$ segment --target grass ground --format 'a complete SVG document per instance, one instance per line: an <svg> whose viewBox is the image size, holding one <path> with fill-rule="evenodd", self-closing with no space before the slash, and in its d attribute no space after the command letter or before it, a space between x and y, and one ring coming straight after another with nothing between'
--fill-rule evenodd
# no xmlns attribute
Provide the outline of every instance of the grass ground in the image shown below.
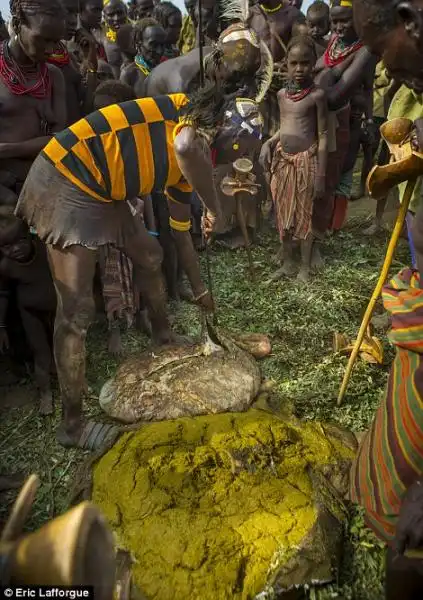
<svg viewBox="0 0 423 600"><path fill-rule="evenodd" d="M392 352L385 336L385 367L379 368L358 362L343 405L336 408L336 398L347 360L334 355L332 349L332 335L337 330L353 338L357 332L362 314L374 287L386 248L388 233L369 240L360 233L365 217L369 212L368 204L363 203L352 208L355 213L346 229L328 241L325 248L325 269L307 285L285 280L266 286L264 282L275 268L274 258L278 249L278 241L275 232L263 232L253 252L257 281L254 285L249 281L245 251L213 251L211 256L214 288L220 323L228 329L266 333L272 338L273 354L262 363L263 374L277 382L276 393L279 402L293 405L297 414L303 418L334 421L355 431L367 430L385 385ZM59 418L59 407L52 418L41 418L32 403L2 410L0 416L0 473L18 472L37 473L42 483L27 527L33 528L65 510L74 472L85 453L62 449L55 441L54 430ZM383 549L364 526L360 512L354 509L346 536L344 560L338 583L322 590L310 590L310 598L324 600L335 598L346 600L382 600ZM94 417L101 414L98 404L98 393L103 383L114 371L117 363L109 358L106 350L104 325L97 324L89 332L88 375L91 393L86 406L87 412ZM175 326L180 333L195 334L200 331L196 308L184 304L175 312ZM124 338L126 354L145 349L147 340L134 331L129 331ZM397 271L409 261L405 242L401 242L391 271ZM4 519L15 493L0 495L0 521ZM24 385L14 394L28 392Z"/></svg>

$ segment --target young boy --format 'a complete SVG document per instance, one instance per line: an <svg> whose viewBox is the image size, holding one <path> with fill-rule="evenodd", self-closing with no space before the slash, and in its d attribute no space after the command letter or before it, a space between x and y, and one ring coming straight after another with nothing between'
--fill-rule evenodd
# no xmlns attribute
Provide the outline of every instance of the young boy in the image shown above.
<svg viewBox="0 0 423 600"><path fill-rule="evenodd" d="M330 13L329 6L322 0L315 0L309 7L306 14L306 23L308 28L308 32L314 42L318 58L324 54L328 44L326 37L328 35L330 28Z"/></svg>
<svg viewBox="0 0 423 600"><path fill-rule="evenodd" d="M316 57L313 41L305 36L291 39L287 49L287 86L278 93L278 100L280 112L280 130L262 147L261 160L264 168L270 171L270 183L280 237L283 242L283 266L275 274L274 278L284 275L291 276L297 271L293 258L293 238L301 241L301 268L298 274L298 280L304 282L309 279L313 238L312 229L313 202L319 200L325 193L325 176L327 156L327 119L328 111L325 93L313 85L313 73Z"/></svg>

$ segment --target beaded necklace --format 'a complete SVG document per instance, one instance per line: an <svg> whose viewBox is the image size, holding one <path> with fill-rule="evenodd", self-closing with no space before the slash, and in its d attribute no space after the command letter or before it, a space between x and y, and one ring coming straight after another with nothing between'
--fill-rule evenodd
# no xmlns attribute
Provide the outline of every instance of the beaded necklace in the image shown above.
<svg viewBox="0 0 423 600"><path fill-rule="evenodd" d="M17 95L28 95L38 99L43 99L49 96L51 91L51 80L49 71L46 63L41 63L37 65L32 65L28 68L22 67L22 69L11 55L8 42L4 41L0 47L0 78L12 94ZM37 73L37 78L35 82L28 86L28 75ZM23 71L26 71L26 75Z"/></svg>
<svg viewBox="0 0 423 600"><path fill-rule="evenodd" d="M314 88L314 82L309 87L301 88L298 84L293 81L287 83L285 90L285 96L292 101L296 102L306 97Z"/></svg>
<svg viewBox="0 0 423 600"><path fill-rule="evenodd" d="M281 3L276 6L277 7L271 8L267 7L263 4L260 4L261 8L267 13L269 14L274 13L278 11L282 8L283 3Z"/></svg>
<svg viewBox="0 0 423 600"><path fill-rule="evenodd" d="M343 62L346 58L361 48L364 44L359 40L358 40L348 45L341 39L340 39L338 35L334 35L330 41L324 55L324 60L325 66L332 67L336 66Z"/></svg>
<svg viewBox="0 0 423 600"><path fill-rule="evenodd" d="M70 60L69 53L65 45L60 41L57 46L53 52L48 56L47 61L48 62L57 66L61 68L64 66L69 64Z"/></svg>
<svg viewBox="0 0 423 600"><path fill-rule="evenodd" d="M115 43L117 39L117 32L109 26L107 26L105 34L107 40L113 43Z"/></svg>
<svg viewBox="0 0 423 600"><path fill-rule="evenodd" d="M135 57L135 63L141 72L146 76L148 76L152 69L142 56L142 55L137 54Z"/></svg>

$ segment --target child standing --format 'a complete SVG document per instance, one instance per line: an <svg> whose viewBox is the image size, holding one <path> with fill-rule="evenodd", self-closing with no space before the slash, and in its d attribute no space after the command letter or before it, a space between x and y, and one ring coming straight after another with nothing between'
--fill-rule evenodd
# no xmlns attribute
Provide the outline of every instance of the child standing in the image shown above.
<svg viewBox="0 0 423 600"><path fill-rule="evenodd" d="M272 278L275 279L283 275L292 276L297 270L293 257L293 239L300 240L301 248L301 266L297 279L303 282L309 280L312 246L313 242L312 225L313 202L318 202L325 192L325 177L327 157L327 119L328 111L325 92L313 85L313 70L316 60L316 55L313 41L309 38L301 36L290 41L287 50L287 85L277 94L280 112L280 130L263 145L260 159L265 169L270 172L270 184L280 238L283 243L283 265Z"/></svg>
<svg viewBox="0 0 423 600"><path fill-rule="evenodd" d="M306 14L306 22L309 34L313 40L315 45L317 56L318 58L324 54L328 44L327 36L330 30L330 12L328 4L322 0L315 0L309 7Z"/></svg>

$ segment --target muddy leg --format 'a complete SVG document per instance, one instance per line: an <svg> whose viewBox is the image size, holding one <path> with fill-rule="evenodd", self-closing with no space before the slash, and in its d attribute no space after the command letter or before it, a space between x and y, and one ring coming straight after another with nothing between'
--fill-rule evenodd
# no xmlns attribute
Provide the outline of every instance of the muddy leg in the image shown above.
<svg viewBox="0 0 423 600"><path fill-rule="evenodd" d="M302 282L306 282L310 279L311 263L311 259L313 244L313 236L310 234L307 239L301 241L301 267L299 272L297 276L297 280Z"/></svg>
<svg viewBox="0 0 423 600"><path fill-rule="evenodd" d="M57 308L54 332L54 352L62 402L62 420L57 432L57 440L64 446L77 445L82 431L82 394L85 387L85 364L86 354L85 341L88 328L94 314L93 283L96 260L96 252L81 246L76 245L64 250L48 246L48 254L50 267L57 295Z"/></svg>
<svg viewBox="0 0 423 600"><path fill-rule="evenodd" d="M50 374L52 359L50 344L43 320L40 315L28 308L19 305L22 322L29 345L33 354L34 362L34 379L40 395L40 406L39 410L42 415L47 415L53 413L53 401L50 380Z"/></svg>
<svg viewBox="0 0 423 600"><path fill-rule="evenodd" d="M124 245L122 249L133 262L135 281L138 288L147 307L151 324L153 341L160 344L165 344L173 340L168 320L166 307L167 297L161 267L163 253L160 245L156 238L148 234L143 222L137 222L137 229L136 234L128 235Z"/></svg>
<svg viewBox="0 0 423 600"><path fill-rule="evenodd" d="M293 257L293 240L292 235L289 231L284 232L283 247L283 265L281 271L283 275L291 276L295 274L296 266Z"/></svg>
<svg viewBox="0 0 423 600"><path fill-rule="evenodd" d="M156 217L158 221L158 228L160 235L159 240L163 253L163 262L162 267L166 282L169 297L173 299L178 299L178 264L175 244L169 224L169 212L165 194L153 194L153 204Z"/></svg>
<svg viewBox="0 0 423 600"><path fill-rule="evenodd" d="M284 276L291 276L295 274L296 270L296 266L293 257L293 243L292 234L285 230L283 239L283 243L279 252L278 255L282 254L282 267L276 270L270 277L268 283L275 281L279 279Z"/></svg>
<svg viewBox="0 0 423 600"><path fill-rule="evenodd" d="M118 356L122 354L123 350L122 343L119 319L114 316L109 320L109 329L108 348L108 352L114 356Z"/></svg>

